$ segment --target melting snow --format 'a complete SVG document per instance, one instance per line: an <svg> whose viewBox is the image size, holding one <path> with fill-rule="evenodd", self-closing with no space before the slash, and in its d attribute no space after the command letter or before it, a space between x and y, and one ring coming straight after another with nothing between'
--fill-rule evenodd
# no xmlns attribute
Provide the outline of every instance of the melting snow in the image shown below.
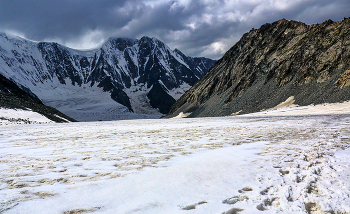
<svg viewBox="0 0 350 214"><path fill-rule="evenodd" d="M281 116L304 115L317 115L338 114L350 114L350 101L346 101L341 103L327 103L316 105L302 106L298 106L294 104L294 97L290 97L285 101L273 108L264 111L243 115L239 115L239 117L262 116ZM238 112L233 114L232 116L239 113L240 111Z"/></svg>
<svg viewBox="0 0 350 214"><path fill-rule="evenodd" d="M162 119L56 124L4 126L0 127L0 212L9 213L252 213L311 213L350 213L350 166L349 162L350 154L350 114L329 114L329 115L283 116L259 116L241 117Z"/></svg>

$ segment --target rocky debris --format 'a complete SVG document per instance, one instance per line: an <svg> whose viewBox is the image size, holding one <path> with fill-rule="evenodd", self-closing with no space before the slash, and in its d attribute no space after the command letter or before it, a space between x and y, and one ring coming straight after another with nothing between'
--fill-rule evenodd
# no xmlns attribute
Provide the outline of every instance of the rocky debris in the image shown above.
<svg viewBox="0 0 350 214"><path fill-rule="evenodd" d="M243 35L241 39L189 90L173 105L168 116L172 117L177 115L181 112L186 113L193 113L188 117L213 116L223 116L256 112L274 107L288 99L289 97L294 96L296 105L308 105L313 104L342 102L350 99L350 18L344 18L344 20L336 22L329 20L320 24L308 25L301 22L287 20L283 19L275 22L262 25L259 29L254 29Z"/></svg>

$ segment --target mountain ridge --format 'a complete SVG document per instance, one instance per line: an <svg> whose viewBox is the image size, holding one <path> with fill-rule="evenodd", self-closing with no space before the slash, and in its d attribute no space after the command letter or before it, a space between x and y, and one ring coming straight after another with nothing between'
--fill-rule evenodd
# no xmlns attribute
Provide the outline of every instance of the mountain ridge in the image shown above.
<svg viewBox="0 0 350 214"><path fill-rule="evenodd" d="M349 87L343 87L348 84L348 71L350 67L350 59L349 55L350 45L350 19L345 17L343 21L335 22L328 20L319 24L309 25L296 21L289 21L285 19L263 25L258 29L253 29L243 35L239 41L226 52L206 74L173 105L167 117L172 117L182 113L191 113L190 117L215 116L222 116L251 113L275 107L294 95L295 104L302 105L318 104L326 102L340 102L350 99ZM340 88L340 84L345 85Z"/></svg>
<svg viewBox="0 0 350 214"><path fill-rule="evenodd" d="M3 32L0 36L0 65L2 74L16 83L29 89L46 104L56 108L74 118L75 113L79 119L87 120L80 115L88 116L90 112L82 112L92 104L99 107L93 113L97 115L99 111L106 111L111 113L111 118L101 118L109 120L122 118L123 113L130 112L128 118L132 118L132 112L139 114L149 114L158 117L167 113L174 101L192 85L214 64L215 60L185 56L182 52L172 50L158 39L145 36L140 39L120 38L110 38L99 48L85 51L81 50L75 50L53 42L34 42L19 38L9 38ZM152 94L169 94L163 99L158 99L154 96L147 96L155 84L159 84L163 87L156 87L159 91ZM89 101L80 96L84 93L88 95ZM107 102L108 109L102 107L102 102ZM110 102L104 93L108 94L114 103ZM115 112L120 112L119 116L115 118ZM86 106L81 102L85 99ZM83 89L81 95L78 89ZM62 103L68 104L63 108ZM92 97L101 97L96 99Z"/></svg>

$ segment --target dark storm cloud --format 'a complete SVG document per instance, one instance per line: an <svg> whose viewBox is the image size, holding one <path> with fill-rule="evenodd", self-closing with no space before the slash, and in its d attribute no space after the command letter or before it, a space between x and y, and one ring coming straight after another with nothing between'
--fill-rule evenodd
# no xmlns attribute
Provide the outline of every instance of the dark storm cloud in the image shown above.
<svg viewBox="0 0 350 214"><path fill-rule="evenodd" d="M116 9L125 5L126 1L117 1L101 0L97 1L91 0L34 0L30 1L26 0L20 0L10 1L2 0L0 3L0 28L5 29L14 30L22 32L27 36L33 39L43 40L48 37L58 37L64 40L72 36L76 36L88 30L92 30L100 28L104 29L108 27L117 28L122 26L135 15L138 15L133 13L127 14L119 15Z"/></svg>
<svg viewBox="0 0 350 214"><path fill-rule="evenodd" d="M95 46L109 37L134 37L139 38L144 35L157 37L173 48L178 48L186 54L194 56L203 56L218 58L234 44L246 32L253 28L259 28L263 23L276 21L282 18L297 20L308 24L319 23L329 19L337 21L349 16L350 12L350 1L340 0L295 0L291 1L285 0L173 0L61 0L18 0L14 1L0 0L0 31L16 33L32 40L43 41L57 41L74 48L86 48Z"/></svg>

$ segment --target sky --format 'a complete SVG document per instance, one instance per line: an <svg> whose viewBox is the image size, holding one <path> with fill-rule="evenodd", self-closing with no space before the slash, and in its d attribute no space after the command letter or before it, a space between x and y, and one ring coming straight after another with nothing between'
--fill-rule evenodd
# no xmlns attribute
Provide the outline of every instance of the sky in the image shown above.
<svg viewBox="0 0 350 214"><path fill-rule="evenodd" d="M9 0L0 0L0 32L20 36L35 41L53 41L75 49L91 49L99 47L107 38L114 37L140 38L144 36L155 37L166 43L171 49L177 48L187 55L208 57L214 59L218 59L239 40L242 35L253 28L258 28L265 23L271 23L283 18L300 21L309 24L317 24L329 19L337 22L350 15L350 0L344 0Z"/></svg>

